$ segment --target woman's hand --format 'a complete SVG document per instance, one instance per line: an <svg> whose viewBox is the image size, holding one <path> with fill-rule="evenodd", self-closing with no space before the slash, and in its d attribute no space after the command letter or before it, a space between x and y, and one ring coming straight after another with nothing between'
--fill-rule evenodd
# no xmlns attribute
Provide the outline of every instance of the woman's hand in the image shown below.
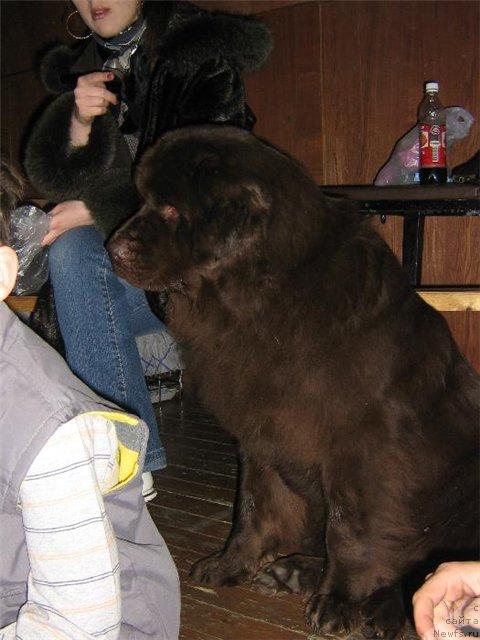
<svg viewBox="0 0 480 640"><path fill-rule="evenodd" d="M53 208L50 213L51 217L48 231L42 241L42 246L46 246L51 244L61 235L65 232L73 228L81 226L87 226L93 224L93 219L84 202L80 200L72 200L61 203Z"/></svg>
<svg viewBox="0 0 480 640"><path fill-rule="evenodd" d="M434 640L434 638L459 638L468 636L468 628L476 628L480 626L480 562L451 562L440 565L434 573L428 576L424 584L413 596L414 619L417 632L424 640Z"/></svg>
<svg viewBox="0 0 480 640"><path fill-rule="evenodd" d="M83 146L87 144L94 118L105 114L111 105L115 105L118 101L116 95L107 90L105 83L113 80L115 76L112 72L95 72L78 78L76 87L74 91L75 100L75 104L71 119L70 134L70 141L73 146Z"/></svg>

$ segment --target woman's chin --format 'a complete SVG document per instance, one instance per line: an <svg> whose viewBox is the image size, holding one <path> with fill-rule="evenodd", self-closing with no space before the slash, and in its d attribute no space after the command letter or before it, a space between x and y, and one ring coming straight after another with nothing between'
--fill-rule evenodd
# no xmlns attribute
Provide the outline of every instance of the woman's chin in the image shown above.
<svg viewBox="0 0 480 640"><path fill-rule="evenodd" d="M99 24L95 24L94 29L95 33L101 37L106 39L111 38L119 34L122 29L117 29L111 26Z"/></svg>

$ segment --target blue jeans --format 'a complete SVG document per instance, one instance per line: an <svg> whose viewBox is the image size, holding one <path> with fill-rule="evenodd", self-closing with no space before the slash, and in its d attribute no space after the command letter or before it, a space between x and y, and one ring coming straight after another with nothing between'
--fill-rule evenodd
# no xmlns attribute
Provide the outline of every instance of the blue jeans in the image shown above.
<svg viewBox="0 0 480 640"><path fill-rule="evenodd" d="M160 469L166 466L165 452L159 437L156 417L152 406L135 340L135 336L161 331L166 326L151 312L144 292L116 276L104 246L104 239L92 225L73 229L61 235L50 248L49 256L50 276L53 288L59 325L65 344L67 362L74 373L100 395L114 402L124 409L141 417L148 424L149 436L144 471Z"/></svg>

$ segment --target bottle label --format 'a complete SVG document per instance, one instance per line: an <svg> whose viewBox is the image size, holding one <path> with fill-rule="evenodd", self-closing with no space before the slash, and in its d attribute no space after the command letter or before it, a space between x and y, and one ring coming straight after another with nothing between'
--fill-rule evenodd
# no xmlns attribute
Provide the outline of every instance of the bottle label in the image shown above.
<svg viewBox="0 0 480 640"><path fill-rule="evenodd" d="M420 126L420 145L419 168L442 168L446 167L446 127L444 124L436 125L438 124L430 125L421 123Z"/></svg>

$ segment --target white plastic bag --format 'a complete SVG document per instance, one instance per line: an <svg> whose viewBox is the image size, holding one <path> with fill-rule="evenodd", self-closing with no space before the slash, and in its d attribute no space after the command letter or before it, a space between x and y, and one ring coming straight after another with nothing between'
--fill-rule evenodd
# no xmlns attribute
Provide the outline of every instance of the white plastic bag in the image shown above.
<svg viewBox="0 0 480 640"><path fill-rule="evenodd" d="M417 124L404 135L396 144L387 162L379 171L374 181L375 186L410 184L415 182L415 176L418 172L419 156L419 137ZM473 116L465 109L458 107L450 107L445 109L446 113L446 137L447 155L455 141L466 138L474 121Z"/></svg>
<svg viewBox="0 0 480 640"><path fill-rule="evenodd" d="M43 210L31 205L25 205L12 211L10 217L10 225L11 245L18 255L19 263L18 277L14 291L14 295L30 295L36 293L48 278L48 247L42 247L41 243L48 230L50 218Z"/></svg>

